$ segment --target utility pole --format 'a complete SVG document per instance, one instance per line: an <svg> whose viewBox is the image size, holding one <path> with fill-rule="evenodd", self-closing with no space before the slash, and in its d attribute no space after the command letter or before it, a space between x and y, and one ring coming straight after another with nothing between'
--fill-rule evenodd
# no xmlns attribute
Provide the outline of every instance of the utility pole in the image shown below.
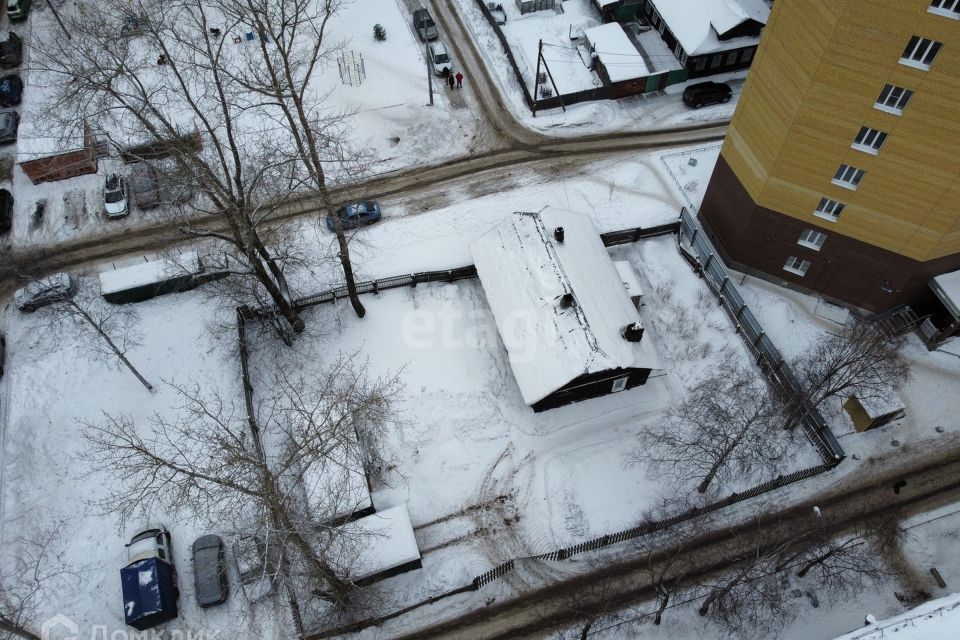
<svg viewBox="0 0 960 640"><path fill-rule="evenodd" d="M542 49L543 45L542 38L539 42L537 63L535 77L535 83L533 95L532 115L536 117L536 107L539 83L540 71L540 64L542 57Z"/></svg>
<svg viewBox="0 0 960 640"><path fill-rule="evenodd" d="M420 29L420 33L424 35L425 57L428 79L429 101L429 106L434 106L434 100L432 80L433 75L432 72L432 67L429 52L429 42L425 36L424 30Z"/></svg>

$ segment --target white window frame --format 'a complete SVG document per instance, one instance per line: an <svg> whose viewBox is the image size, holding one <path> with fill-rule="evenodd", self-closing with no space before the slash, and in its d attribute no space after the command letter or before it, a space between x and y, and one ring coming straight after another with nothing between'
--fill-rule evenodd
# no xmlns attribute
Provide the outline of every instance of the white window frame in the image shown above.
<svg viewBox="0 0 960 640"><path fill-rule="evenodd" d="M705 57L701 56L696 59L693 66L695 71L701 71L705 69L706 65L706 61Z"/></svg>
<svg viewBox="0 0 960 640"><path fill-rule="evenodd" d="M851 146L854 149L873 155L877 155L889 134L880 130L864 126L860 129Z"/></svg>
<svg viewBox="0 0 960 640"><path fill-rule="evenodd" d="M815 210L813 215L836 223L845 208L845 204L826 197L822 197Z"/></svg>
<svg viewBox="0 0 960 640"><path fill-rule="evenodd" d="M960 20L960 0L932 0L930 5L927 11L944 17Z"/></svg>
<svg viewBox="0 0 960 640"><path fill-rule="evenodd" d="M722 65L723 54L714 54L711 58L709 67L712 69L717 68Z"/></svg>
<svg viewBox="0 0 960 640"><path fill-rule="evenodd" d="M750 48L743 50L743 53L741 57L741 62L744 63L750 62L752 60L755 49L753 48Z"/></svg>
<svg viewBox="0 0 960 640"><path fill-rule="evenodd" d="M838 186L852 190L856 190L865 175L865 170L846 164L840 164L831 182Z"/></svg>
<svg viewBox="0 0 960 640"><path fill-rule="evenodd" d="M899 61L903 65L922 70L928 70L942 47L942 43L920 36L914 35L908 43Z"/></svg>
<svg viewBox="0 0 960 640"><path fill-rule="evenodd" d="M735 50L728 53L726 60L726 65L728 66L736 64L738 60L739 54L739 50Z"/></svg>
<svg viewBox="0 0 960 640"><path fill-rule="evenodd" d="M611 391L611 393L617 393L625 390L628 380L628 376L618 378L614 379Z"/></svg>
<svg viewBox="0 0 960 640"><path fill-rule="evenodd" d="M803 277L806 273L811 265L811 261L794 256L789 256L782 269L796 275Z"/></svg>
<svg viewBox="0 0 960 640"><path fill-rule="evenodd" d="M901 115L911 99L914 93L912 90L890 84L886 84L880 94L874 106L876 109L896 115Z"/></svg>
<svg viewBox="0 0 960 640"><path fill-rule="evenodd" d="M802 232L797 242L797 244L819 252L828 236L824 233L810 228L805 228Z"/></svg>

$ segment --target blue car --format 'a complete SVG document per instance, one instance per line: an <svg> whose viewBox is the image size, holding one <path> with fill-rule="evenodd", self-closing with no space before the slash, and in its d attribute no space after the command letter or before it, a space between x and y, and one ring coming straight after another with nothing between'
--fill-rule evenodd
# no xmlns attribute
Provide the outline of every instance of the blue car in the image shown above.
<svg viewBox="0 0 960 640"><path fill-rule="evenodd" d="M362 201L364 202L351 203L344 206L337 210L337 214L344 229L351 229L375 223L381 219L381 210L379 204L373 201ZM326 224L329 230L334 231L334 219L331 217L326 217Z"/></svg>

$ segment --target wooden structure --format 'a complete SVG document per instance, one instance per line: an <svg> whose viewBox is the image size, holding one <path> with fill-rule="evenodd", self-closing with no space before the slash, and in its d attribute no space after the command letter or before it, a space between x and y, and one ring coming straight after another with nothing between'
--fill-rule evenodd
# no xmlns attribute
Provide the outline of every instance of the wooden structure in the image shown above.
<svg viewBox="0 0 960 640"><path fill-rule="evenodd" d="M53 155L38 158L21 162L20 166L26 176L35 184L62 180L97 172L98 144L91 128L85 123L83 129L83 142L81 148Z"/></svg>

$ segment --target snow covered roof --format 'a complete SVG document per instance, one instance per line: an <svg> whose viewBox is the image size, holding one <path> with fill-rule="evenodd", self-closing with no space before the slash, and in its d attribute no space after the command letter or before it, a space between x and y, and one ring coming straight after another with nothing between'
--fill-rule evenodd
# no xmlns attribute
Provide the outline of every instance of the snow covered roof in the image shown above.
<svg viewBox="0 0 960 640"><path fill-rule="evenodd" d="M931 283L931 287L936 295L940 299L955 318L960 318L960 270L959 270L935 276Z"/></svg>
<svg viewBox="0 0 960 640"><path fill-rule="evenodd" d="M960 627L960 593L955 593L949 596L930 601L900 615L877 622L835 638L834 640L877 640L900 637L928 640L954 640Z"/></svg>
<svg viewBox="0 0 960 640"><path fill-rule="evenodd" d="M548 207L540 213L516 213L475 241L471 249L482 285L510 359L511 366L525 402L532 405L581 375L622 368L658 368L659 364L648 339L628 343L620 333L625 325L640 322L640 318L606 249L593 222L587 215ZM565 307L560 303L566 294L572 294L573 304ZM554 230L563 227L563 243L556 239Z"/></svg>
<svg viewBox="0 0 960 640"><path fill-rule="evenodd" d="M185 275L189 272L197 272L201 268L197 254L192 251L181 255L176 262L161 258L129 266L102 272L99 275L101 294L105 295L153 284L158 284L176 276Z"/></svg>
<svg viewBox="0 0 960 640"><path fill-rule="evenodd" d="M351 539L355 531L362 543L363 548L349 574L353 580L361 580L417 560L421 557L406 505L401 504L355 521L347 526L351 527Z"/></svg>
<svg viewBox="0 0 960 640"><path fill-rule="evenodd" d="M362 461L351 460L350 450L357 448L355 431L351 428L342 430L340 437L352 441L352 448L346 444L329 449L323 461L309 466L301 471L301 479L308 503L314 511L313 516L323 522L341 520L355 513L369 509L373 506L366 477L363 471Z"/></svg>
<svg viewBox="0 0 960 640"><path fill-rule="evenodd" d="M615 21L587 29L584 33L599 59L603 64L611 82L617 82L650 76L650 71L638 50L630 40L621 25Z"/></svg>
<svg viewBox="0 0 960 640"><path fill-rule="evenodd" d="M631 298L642 295L643 291L633 266L628 261L615 261L614 265L628 294Z"/></svg>
<svg viewBox="0 0 960 640"><path fill-rule="evenodd" d="M770 8L764 0L651 0L660 15L688 55L698 55L743 47L750 41L756 42L759 38L743 37L722 41L718 37L750 19L765 25L769 16Z"/></svg>
<svg viewBox="0 0 960 640"><path fill-rule="evenodd" d="M905 409L904 402L896 391L892 388L887 388L880 393L864 398L854 396L868 417L873 420Z"/></svg>

